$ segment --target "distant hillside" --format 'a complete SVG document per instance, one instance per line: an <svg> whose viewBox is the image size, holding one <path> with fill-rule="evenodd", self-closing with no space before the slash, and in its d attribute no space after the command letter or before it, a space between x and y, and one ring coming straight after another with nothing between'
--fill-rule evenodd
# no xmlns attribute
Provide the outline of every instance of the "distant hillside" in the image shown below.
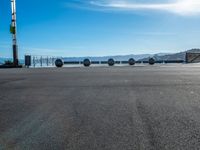
<svg viewBox="0 0 200 150"><path fill-rule="evenodd" d="M196 53L200 53L200 49L192 49L190 50L178 53L173 54L169 54L161 56L160 56L156 54L152 57L155 58L157 61L162 60L185 60L186 53L189 52ZM147 57L139 60L143 61L148 61L149 59L149 57Z"/></svg>
<svg viewBox="0 0 200 150"><path fill-rule="evenodd" d="M86 58L88 58L92 61L106 61L110 58L112 58L118 61L125 61L131 59L129 58L134 58L136 60L142 59L144 58L151 57L154 55L148 54L135 55L131 54L132 55L123 55L111 56L95 57L64 57L64 59L63 57L64 61L81 61L85 59ZM163 54L157 54L160 56L165 55Z"/></svg>
<svg viewBox="0 0 200 150"><path fill-rule="evenodd" d="M138 61L148 61L150 57L152 57L159 61L160 60L185 60L185 58L186 52L200 53L200 49L193 49L186 51L178 53L173 54L165 53L159 53L154 55L150 54L132 55L134 54L128 55L120 55L112 56L94 57L63 57L64 61L82 61L86 58L88 58L93 61L106 61L110 58L112 58L116 60L117 61L126 61L130 59L131 58L133 58ZM10 58L0 58L0 64L2 64L7 60L13 60ZM23 64L24 62L24 60L22 59L20 59L20 63Z"/></svg>
<svg viewBox="0 0 200 150"><path fill-rule="evenodd" d="M7 60L13 60L10 58L0 58L0 64L2 64Z"/></svg>
<svg viewBox="0 0 200 150"><path fill-rule="evenodd" d="M0 64L4 64L4 62L8 60L11 61L12 61L12 58L1 58L0 56ZM24 64L24 60L22 59L19 60L20 64Z"/></svg>

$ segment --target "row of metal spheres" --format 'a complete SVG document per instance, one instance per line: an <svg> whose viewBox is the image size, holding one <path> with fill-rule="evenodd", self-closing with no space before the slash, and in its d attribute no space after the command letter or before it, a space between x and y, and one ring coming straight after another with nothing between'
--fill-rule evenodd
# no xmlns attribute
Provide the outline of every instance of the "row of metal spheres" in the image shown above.
<svg viewBox="0 0 200 150"><path fill-rule="evenodd" d="M56 67L63 67L64 63L65 62L61 59L57 59L55 62ZM93 62L89 59L84 59L83 64L85 67L89 67L92 63ZM111 58L109 59L108 60L108 65L110 66L114 66L115 64L115 60ZM136 64L136 61L132 58L130 58L128 62L128 64L132 66ZM155 59L154 58L150 58L149 60L149 64L152 65L156 64L155 63Z"/></svg>

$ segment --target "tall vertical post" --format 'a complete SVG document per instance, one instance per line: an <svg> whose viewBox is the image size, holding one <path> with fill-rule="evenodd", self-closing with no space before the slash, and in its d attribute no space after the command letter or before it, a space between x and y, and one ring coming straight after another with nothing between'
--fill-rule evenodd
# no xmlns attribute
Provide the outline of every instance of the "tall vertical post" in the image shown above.
<svg viewBox="0 0 200 150"><path fill-rule="evenodd" d="M17 27L16 22L16 0L11 0L11 5L12 15L12 19L11 24L10 31L12 35L13 45L13 60L14 66L18 66L19 64L18 57L18 53L17 38L17 29L16 25Z"/></svg>

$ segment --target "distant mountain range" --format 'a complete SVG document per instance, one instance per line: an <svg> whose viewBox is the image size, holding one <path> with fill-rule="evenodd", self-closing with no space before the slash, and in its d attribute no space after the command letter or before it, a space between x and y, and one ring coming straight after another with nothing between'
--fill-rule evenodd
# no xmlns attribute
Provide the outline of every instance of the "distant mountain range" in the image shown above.
<svg viewBox="0 0 200 150"><path fill-rule="evenodd" d="M9 60L13 60L10 58L0 58L0 64L2 64L6 61Z"/></svg>
<svg viewBox="0 0 200 150"><path fill-rule="evenodd" d="M187 53L191 52L192 53L200 53L200 49L193 49L186 51L173 54L168 54L160 56L162 55L158 55L156 54L152 56L154 59L158 61L163 60L170 60L168 61L175 60L185 60L186 54ZM149 57L144 58L140 59L140 61L148 61L149 59Z"/></svg>
<svg viewBox="0 0 200 150"><path fill-rule="evenodd" d="M121 55L111 56L95 57L63 57L64 61L82 61L86 58L88 58L92 61L106 61L110 58L112 58L118 61L126 61L130 59L130 58L134 58L135 60L144 61L148 61L150 57L152 57L157 60L185 60L185 58L186 52L200 53L200 49L193 49L186 51L172 54L168 53L160 53L152 55L153 54L149 54L133 55L134 54L128 55ZM7 60L13 60L10 58L0 58L0 64L2 64ZM22 59L21 58L20 63L24 63L24 60Z"/></svg>
<svg viewBox="0 0 200 150"><path fill-rule="evenodd" d="M112 58L117 61L126 61L130 59L130 58L134 58L135 60L139 60L155 56L151 54L141 54L137 55L131 54L129 55L122 55L110 56L94 57L65 57L63 58L65 62L66 61L82 61L86 58L88 58L92 61L106 61L111 58ZM160 57L166 55L168 55L168 53L158 53L160 54L155 54Z"/></svg>
<svg viewBox="0 0 200 150"><path fill-rule="evenodd" d="M1 58L0 56L0 64L4 64L5 61L12 61L12 58ZM22 65L24 62L24 61L25 60L21 59L19 60Z"/></svg>
<svg viewBox="0 0 200 150"><path fill-rule="evenodd" d="M130 58L134 58L137 61L148 61L149 59L149 58L153 57L154 59L158 61L161 60L185 60L185 57L187 52L200 53L200 49L193 49L186 51L172 54L168 53L160 53L152 55L153 54L149 54L133 55L134 54L128 55L122 55L112 56L96 57L63 57L64 61L81 61L85 59L85 58L89 58L92 61L106 61L110 58L113 58L114 60L121 61L126 61L130 59Z"/></svg>

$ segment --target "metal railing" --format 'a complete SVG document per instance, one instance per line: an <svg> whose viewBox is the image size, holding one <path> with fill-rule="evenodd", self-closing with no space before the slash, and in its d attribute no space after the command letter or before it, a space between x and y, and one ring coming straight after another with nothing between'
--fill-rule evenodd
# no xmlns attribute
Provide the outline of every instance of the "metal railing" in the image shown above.
<svg viewBox="0 0 200 150"><path fill-rule="evenodd" d="M104 65L108 64L109 66L118 65L123 65L127 64L131 65L140 64L144 64L148 63L152 65L157 63L158 64L165 63L163 64L172 63L183 63L186 61L182 60L164 60L156 61L155 59L151 58L150 57L149 61L136 61L132 58L131 58L127 61L117 61L113 59L112 58L107 61L91 61L88 59L87 59L80 61L65 61L61 58L63 57L44 56L32 55L26 55L25 58L25 66L28 67L36 68L39 67L51 67L67 65L81 65L85 66L96 65ZM59 60L61 61L58 61L59 65L56 64L56 60L60 59Z"/></svg>
<svg viewBox="0 0 200 150"><path fill-rule="evenodd" d="M55 60L59 58L60 57L46 56L30 55L26 55L25 58L25 66L30 67L36 68L37 67L54 67L55 65Z"/></svg>

